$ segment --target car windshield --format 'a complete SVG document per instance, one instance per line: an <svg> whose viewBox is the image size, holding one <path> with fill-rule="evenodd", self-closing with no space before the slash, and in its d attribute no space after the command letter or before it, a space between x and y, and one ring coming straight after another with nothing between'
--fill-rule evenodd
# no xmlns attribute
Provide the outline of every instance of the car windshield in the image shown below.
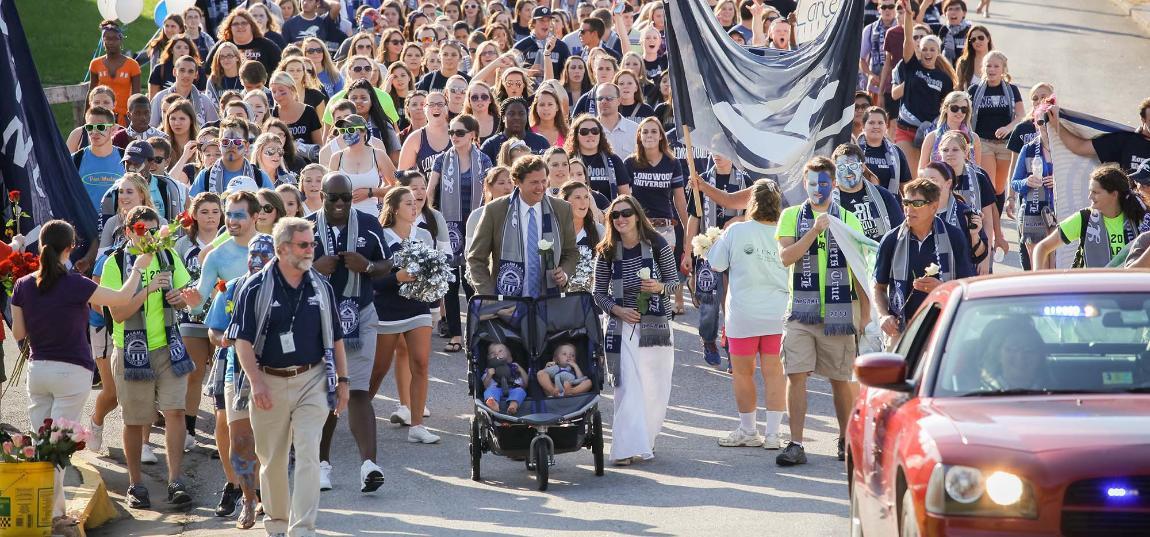
<svg viewBox="0 0 1150 537"><path fill-rule="evenodd" d="M993 298L969 300L961 305L947 340L934 392L940 397L1081 393L1150 392L1150 293L1122 293Z"/></svg>

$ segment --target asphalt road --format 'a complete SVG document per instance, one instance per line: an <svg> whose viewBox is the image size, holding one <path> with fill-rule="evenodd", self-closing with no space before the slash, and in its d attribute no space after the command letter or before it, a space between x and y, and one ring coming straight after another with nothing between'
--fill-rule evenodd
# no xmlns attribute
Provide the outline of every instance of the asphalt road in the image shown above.
<svg viewBox="0 0 1150 537"><path fill-rule="evenodd" d="M319 522L322 535L528 535L557 534L700 535L770 528L772 533L797 536L846 535L847 506L844 469L833 457L835 433L829 385L818 379L809 384L808 466L781 470L773 464L774 453L755 448L718 448L714 440L737 425L728 375L705 366L694 330L695 312L692 308L675 323L676 368L668 418L658 442L658 459L621 469L608 466L605 477L594 477L590 451L559 456L551 472L552 487L545 494L535 490L535 481L521 463L489 455L483 458L483 483L470 481L467 442L470 407L463 354L433 354L429 428L444 438L437 446L407 444L405 430L385 422L395 403L391 378L374 404L380 417L380 454L388 483L374 495L359 494L356 450L345 425L341 424L335 449L335 489L322 495ZM1127 123L1135 123L1138 103L1148 95L1150 40L1107 0L995 0L993 19L974 18L990 27L997 48L1009 54L1011 72L1024 91L1037 81L1053 82L1063 106ZM262 524L247 533L234 530L232 521L211 516L223 478L217 462L209 459L210 447L199 447L185 459L185 470L196 501L192 510L175 511L162 504L164 465L145 467L156 510L127 512L121 519L89 534L99 536L170 535L210 536L262 534ZM111 415L104 435L112 455L97 460L114 498L121 501L125 486L118 412ZM26 426L26 397L18 385L0 403L0 421ZM609 390L602 406L606 431L610 435L611 407ZM201 430L211 430L207 412L201 412ZM150 436L154 445L163 446L159 429ZM16 356L11 341L5 343L8 357ZM1017 267L1017 255L1010 255L1006 264ZM211 438L201 436L201 442L210 446Z"/></svg>

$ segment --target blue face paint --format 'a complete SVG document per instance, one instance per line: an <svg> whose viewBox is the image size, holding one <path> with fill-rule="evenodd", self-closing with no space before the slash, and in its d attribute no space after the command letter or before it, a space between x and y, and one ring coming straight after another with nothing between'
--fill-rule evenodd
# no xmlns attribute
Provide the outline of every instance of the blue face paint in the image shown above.
<svg viewBox="0 0 1150 537"><path fill-rule="evenodd" d="M829 200L833 186L833 181L831 176L826 172L807 171L805 187L810 202L816 204L822 204Z"/></svg>
<svg viewBox="0 0 1150 537"><path fill-rule="evenodd" d="M862 165L856 157L850 156L843 156L836 159L836 177L838 182L847 189L853 190L862 182Z"/></svg>
<svg viewBox="0 0 1150 537"><path fill-rule="evenodd" d="M362 135L357 128L350 133L343 135L343 139L346 145L350 147L360 143Z"/></svg>

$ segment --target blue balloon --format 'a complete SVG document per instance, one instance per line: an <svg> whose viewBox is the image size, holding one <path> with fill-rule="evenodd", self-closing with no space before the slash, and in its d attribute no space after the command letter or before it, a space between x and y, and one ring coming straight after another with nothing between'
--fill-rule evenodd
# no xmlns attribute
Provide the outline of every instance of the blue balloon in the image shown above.
<svg viewBox="0 0 1150 537"><path fill-rule="evenodd" d="M168 8L165 0L160 0L155 7L153 16L155 24L160 28L162 28L164 19L168 16Z"/></svg>

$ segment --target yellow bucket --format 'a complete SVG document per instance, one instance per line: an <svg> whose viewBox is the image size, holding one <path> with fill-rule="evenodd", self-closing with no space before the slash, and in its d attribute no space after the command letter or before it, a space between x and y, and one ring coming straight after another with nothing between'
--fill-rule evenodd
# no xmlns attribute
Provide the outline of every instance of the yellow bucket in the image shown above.
<svg viewBox="0 0 1150 537"><path fill-rule="evenodd" d="M54 468L51 462L25 462L23 463L0 463L0 537L50 537L52 529L52 517L54 478Z"/></svg>

